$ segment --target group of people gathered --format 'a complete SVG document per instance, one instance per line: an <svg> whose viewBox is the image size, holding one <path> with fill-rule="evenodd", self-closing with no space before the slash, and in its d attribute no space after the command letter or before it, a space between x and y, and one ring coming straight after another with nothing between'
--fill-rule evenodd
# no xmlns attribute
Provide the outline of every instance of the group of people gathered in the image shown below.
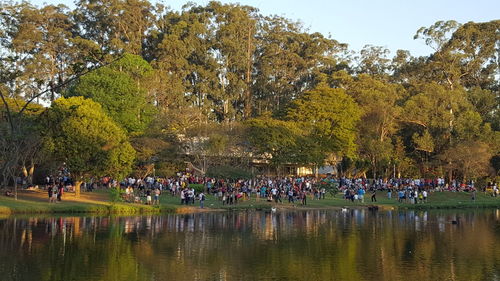
<svg viewBox="0 0 500 281"><path fill-rule="evenodd" d="M47 186L48 197L49 199L49 203L53 203L62 201L62 196L64 192L64 184L61 182L56 184L51 184Z"/></svg>
<svg viewBox="0 0 500 281"><path fill-rule="evenodd" d="M200 200L200 205L204 200L205 192L213 196L216 200L221 201L222 205L229 205L238 204L239 201L254 198L258 201L263 200L270 202L281 203L285 201L306 205L308 196L316 200L325 199L326 189L315 185L316 180L312 178L294 178L290 177L282 178L264 178L245 180L237 180L233 181L224 179L189 177L181 177L177 178L172 178L167 180L168 184L167 186L172 196L180 196L182 204L194 204L195 199ZM188 188L192 183L202 185L202 190L197 193L194 188Z"/></svg>
<svg viewBox="0 0 500 281"><path fill-rule="evenodd" d="M320 200L325 199L327 192L332 194L341 193L345 200L353 202L365 202L365 197L369 196L371 202L377 202L377 192L385 191L388 199L394 199L401 203L407 203L418 204L427 202L430 192L439 191L470 191L474 198L476 189L473 182L461 183L457 181L446 183L443 178L429 179L376 179L336 177L319 178L309 177L262 177L250 179L231 180L197 176L186 173L179 173L174 177L164 178L156 177L136 178L130 177L119 182L109 178L84 184L91 191L99 186L110 187L115 187L119 184L124 193L123 198L126 202L143 203L152 205L159 204L160 194L166 192L179 197L182 205L193 205L197 200L202 208L207 195L211 195L224 205L233 205L242 200L247 200L253 198L257 201L264 200L269 202L298 204L307 205L308 198L312 200ZM49 196L51 202L60 201L66 184L70 179L61 178L58 182L49 183ZM496 184L492 184L493 194L498 195L499 191Z"/></svg>

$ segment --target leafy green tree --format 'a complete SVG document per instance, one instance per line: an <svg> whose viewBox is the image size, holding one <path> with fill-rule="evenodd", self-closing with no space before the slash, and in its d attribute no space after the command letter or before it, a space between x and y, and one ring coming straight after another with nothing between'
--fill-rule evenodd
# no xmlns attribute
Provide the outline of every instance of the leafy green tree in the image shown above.
<svg viewBox="0 0 500 281"><path fill-rule="evenodd" d="M491 148L488 144L480 141L470 141L466 142L462 142L446 150L440 157L447 163L446 166L449 170L452 170L459 174L456 175L461 176L463 180L480 178L488 175L490 166L490 159L493 157Z"/></svg>
<svg viewBox="0 0 500 281"><path fill-rule="evenodd" d="M42 147L43 139L42 135L43 125L40 121L40 117L45 110L42 106L35 104L26 105L25 109L22 113L21 110L25 105L24 100L7 98L3 93L0 87L0 95L2 98L2 103L0 106L0 170L2 178L2 186L6 188L11 181L14 185L14 194L17 201L17 178L23 173L27 177L28 183L32 183L32 178L35 166L38 162Z"/></svg>
<svg viewBox="0 0 500 281"><path fill-rule="evenodd" d="M450 54L454 58L453 63L459 71L460 75L460 82L465 88L479 87L486 89L494 89L498 87L498 75L500 68L498 61L498 47L500 43L500 35L498 31L500 28L500 20L491 20L493 21L479 23L469 22L462 25L453 33L449 41L446 42L442 51Z"/></svg>
<svg viewBox="0 0 500 281"><path fill-rule="evenodd" d="M498 51L497 51L500 40L500 35L497 33L500 26L500 20L493 20L493 21L482 23L469 22L462 25L454 21L439 21L427 28L423 27L418 30L414 38L423 38L427 45L431 46L435 51L433 55L428 57L426 62L420 72L425 78L440 83L445 84L451 89L457 85L461 85L467 88L478 86L484 89L498 87L497 78L494 76L498 74L499 65L497 61Z"/></svg>
<svg viewBox="0 0 500 281"><path fill-rule="evenodd" d="M238 167L228 166L212 166L214 167L210 167L207 171L207 176L212 177L227 179L237 180L240 179L251 179L254 175L247 170Z"/></svg>
<svg viewBox="0 0 500 281"><path fill-rule="evenodd" d="M389 68L390 59L387 57L390 52L389 50L383 47L378 46L366 45L360 52L358 59L358 72L375 76L384 76Z"/></svg>
<svg viewBox="0 0 500 281"><path fill-rule="evenodd" d="M137 55L142 55L142 45L148 30L151 28L155 10L151 2L143 0L100 0L96 1L92 0L80 0L75 2L76 6L73 15L76 25L75 30L80 37L91 42L95 42L104 54L112 54L129 53Z"/></svg>
<svg viewBox="0 0 500 281"><path fill-rule="evenodd" d="M114 64L110 66L103 67L80 78L78 82L64 95L68 97L79 96L91 99L101 104L106 113L115 121L130 133L134 135L141 134L152 120L154 113L154 108L152 104L148 102L147 96L147 92L141 85L141 79L148 75L152 70L148 63L137 56L131 55L126 55Z"/></svg>
<svg viewBox="0 0 500 281"><path fill-rule="evenodd" d="M389 82L384 77L384 70L380 69L380 71L373 69L375 75L361 74L351 78L346 72L334 73L333 77L336 83L346 89L348 94L353 97L360 106L362 110L361 121L358 126L359 132L359 136L357 142L359 149L359 156L370 161L372 168L372 176L376 177L380 169L385 171L389 167L384 167L381 163L390 163L393 155L393 139L399 128L399 123L402 112L400 105L406 96L406 91L401 85ZM378 63L374 57L375 61L371 67L375 67Z"/></svg>
<svg viewBox="0 0 500 281"><path fill-rule="evenodd" d="M255 46L255 35L257 20L256 9L249 6L243 6L236 4L223 4L213 1L207 5L206 9L212 13L216 28L214 36L215 42L214 47L218 52L217 56L218 66L217 73L219 77L220 96L219 97L222 108L220 115L225 121L229 121L238 119L251 117L252 111L252 98L251 87Z"/></svg>
<svg viewBox="0 0 500 281"><path fill-rule="evenodd" d="M467 97L469 101L474 107L484 121L488 122L493 125L495 130L500 130L500 110L498 110L499 105L500 101L500 97L498 94L498 89L495 94L495 92L487 89L483 89L478 87L473 87L467 91Z"/></svg>
<svg viewBox="0 0 500 281"><path fill-rule="evenodd" d="M315 164L319 165L323 164L326 155L320 146L314 139L307 135L307 131L300 129L295 123L272 118L268 113L260 117L248 120L246 123L247 130L246 134L252 147L253 147L257 157L269 157L271 162L274 166L278 166L291 163L308 165Z"/></svg>
<svg viewBox="0 0 500 281"><path fill-rule="evenodd" d="M68 8L63 5L47 5L39 9L26 1L20 4L2 5L0 16L0 24L4 32L0 33L0 43L5 51L0 54L1 63L10 68L11 76L6 82L11 88L13 96L28 99L36 95L42 90L49 90L46 95L40 97L44 99L53 100L58 96L60 89L56 90L55 86L65 82L78 70L77 65L81 65L83 55L75 46L72 30L74 24L70 17Z"/></svg>
<svg viewBox="0 0 500 281"><path fill-rule="evenodd" d="M259 40L256 47L255 70L255 75L252 92L254 97L255 111L259 114L266 111L275 112L283 111L288 105L290 101L298 97L299 93L312 89L317 85L319 78L324 74L336 70L345 62L337 56L346 50L346 45L326 37L319 33L309 33L304 30L301 24L279 16L261 17L258 25L257 36Z"/></svg>
<svg viewBox="0 0 500 281"><path fill-rule="evenodd" d="M304 128L309 131L309 135L327 152L348 156L354 156L356 151L357 125L361 116L361 111L358 105L353 98L346 94L345 89L334 89L322 84L312 90L304 92L301 96L292 102L287 112L286 119L292 122L296 122L298 126Z"/></svg>
<svg viewBox="0 0 500 281"><path fill-rule="evenodd" d="M66 164L75 182L76 195L79 197L81 181L94 177L112 176L117 179L124 177L130 172L136 153L130 144L124 131L107 116L99 104L83 97L59 98L51 106L47 119L49 127L48 135L50 140L48 145L57 159Z"/></svg>
<svg viewBox="0 0 500 281"><path fill-rule="evenodd" d="M155 100L158 107L164 110L170 109L177 112L180 108L195 107L205 112L206 116L210 115L213 104L209 97L218 94L219 89L214 86L218 84L216 58L212 55L213 45L213 29L210 24L211 16L205 8L191 4L185 5L182 12L167 12L163 15L158 17L155 22L155 27L150 33L145 44L145 58L155 69L155 78L153 82L155 86Z"/></svg>

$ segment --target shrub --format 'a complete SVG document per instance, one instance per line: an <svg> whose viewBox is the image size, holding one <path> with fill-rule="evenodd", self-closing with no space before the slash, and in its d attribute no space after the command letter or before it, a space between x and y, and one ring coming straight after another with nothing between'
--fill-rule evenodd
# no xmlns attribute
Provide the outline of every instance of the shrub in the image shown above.
<svg viewBox="0 0 500 281"><path fill-rule="evenodd" d="M236 180L239 179L249 179L253 178L253 174L249 171L238 167L224 166L214 166L216 167L211 167L208 169L206 174L210 177L221 178Z"/></svg>
<svg viewBox="0 0 500 281"><path fill-rule="evenodd" d="M189 188L194 188L195 192L197 193L204 192L204 185L202 184L189 184Z"/></svg>

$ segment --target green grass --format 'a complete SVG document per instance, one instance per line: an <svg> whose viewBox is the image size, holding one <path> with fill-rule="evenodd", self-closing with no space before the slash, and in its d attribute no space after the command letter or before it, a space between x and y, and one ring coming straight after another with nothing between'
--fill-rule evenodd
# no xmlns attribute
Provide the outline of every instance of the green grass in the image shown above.
<svg viewBox="0 0 500 281"><path fill-rule="evenodd" d="M265 210L273 207L302 209L317 208L362 207L376 205L385 208L422 209L440 209L500 207L500 198L495 198L483 193L478 193L476 200L472 201L469 193L457 192L441 192L429 193L428 203L420 204L398 203L396 198L388 199L386 192L377 192L377 202L370 202L370 195L365 195L365 203L346 201L339 193L335 198L329 195L323 200L314 200L309 196L307 200L307 206L302 206L299 201L294 204L288 203L287 199L283 197L283 203L266 202L266 200L253 198L245 200L240 199L237 204L229 205L223 205L221 201L210 195L206 196L205 208L209 209L230 210ZM193 205L181 205L179 197L165 193L160 198L160 206L152 206L141 204L134 204L122 202L112 203L108 201L107 196L108 191L99 191L95 194L101 201L95 200L90 203L86 202L64 201L56 203L50 203L39 200L28 200L24 199L16 200L4 196L0 197L0 214L20 214L65 213L126 214L135 214L169 212L192 212L199 208L199 200Z"/></svg>
<svg viewBox="0 0 500 281"><path fill-rule="evenodd" d="M118 203L114 203L103 201L98 201L95 203L64 201L55 203L41 202L37 200L28 200L24 199L14 200L14 198L5 197L1 196L0 199L0 214L47 213L86 213L109 214L126 214L149 213L158 213L162 211L159 206L153 206L138 204L132 204L120 202Z"/></svg>
<svg viewBox="0 0 500 281"><path fill-rule="evenodd" d="M327 194L326 199L318 200L314 200L309 196L307 199L307 206L302 206L299 201L294 204L288 203L287 198L282 198L283 203L278 203L268 202L264 199L256 200L254 197L247 200L239 200L237 204L229 205L222 205L222 202L211 196L206 196L205 207L210 208L229 210L254 209L269 209L273 207L293 207L298 209L313 208L350 207L363 207L374 205L390 208L417 209L442 209L465 208L477 208L500 207L500 197L496 198L483 193L478 193L475 201L471 201L471 194L462 192L436 192L430 193L427 202L422 204L399 203L392 193L392 199L387 199L387 192L377 192L377 202L370 202L371 194L365 195L365 203L348 201L342 198L342 194L337 194L335 198ZM179 198L168 195L163 195L161 199L161 205L173 208L181 207ZM197 200L194 205L188 206L200 206Z"/></svg>

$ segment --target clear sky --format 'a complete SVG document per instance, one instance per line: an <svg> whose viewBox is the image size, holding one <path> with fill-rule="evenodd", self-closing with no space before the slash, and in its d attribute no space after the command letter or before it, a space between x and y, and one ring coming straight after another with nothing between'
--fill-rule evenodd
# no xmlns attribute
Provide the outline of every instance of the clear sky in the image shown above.
<svg viewBox="0 0 500 281"><path fill-rule="evenodd" d="M461 23L465 23L469 21L481 22L500 19L500 0L240 0L232 1L220 0L224 3L238 3L255 7L259 9L261 13L266 15L275 14L295 20L300 20L309 31L314 32L318 31L343 43L349 44L350 48L357 51L367 44L383 46L394 52L398 49L408 50L414 55L427 55L432 51L420 40L413 40L413 36L418 29L423 26L429 26L440 20L455 20ZM165 0L161 2L174 9L179 10L188 0ZM51 4L62 3L72 7L72 0L33 0L33 4L39 4L46 2ZM209 0L190 0L204 6Z"/></svg>

